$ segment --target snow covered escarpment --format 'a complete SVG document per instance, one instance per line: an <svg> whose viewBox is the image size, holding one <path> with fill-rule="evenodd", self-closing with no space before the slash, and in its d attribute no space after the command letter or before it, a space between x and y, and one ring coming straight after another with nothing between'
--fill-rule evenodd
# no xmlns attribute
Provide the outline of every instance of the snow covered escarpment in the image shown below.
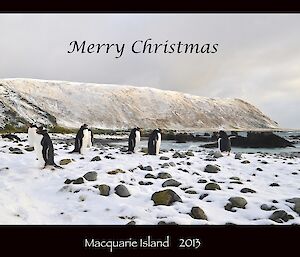
<svg viewBox="0 0 300 257"><path fill-rule="evenodd" d="M216 129L260 129L277 128L278 124L266 116L262 112L252 105L239 99L208 98L171 91L166 91L152 88L114 85L79 83L60 81L51 81L28 79L2 79L0 83L0 126L7 124L14 124L18 125L33 121L48 125L57 125L72 128L76 128L85 122L93 127L112 129L125 129L137 126L148 129L155 128L185 130Z"/></svg>

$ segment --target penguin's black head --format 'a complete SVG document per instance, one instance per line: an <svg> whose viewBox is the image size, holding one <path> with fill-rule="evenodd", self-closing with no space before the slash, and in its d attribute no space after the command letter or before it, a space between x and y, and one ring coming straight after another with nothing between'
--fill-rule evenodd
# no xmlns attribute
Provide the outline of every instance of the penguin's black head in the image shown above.
<svg viewBox="0 0 300 257"><path fill-rule="evenodd" d="M139 131L142 129L138 127L137 128L136 126L136 130Z"/></svg>
<svg viewBox="0 0 300 257"><path fill-rule="evenodd" d="M227 138L228 137L225 131L221 130L220 132L219 130L219 137L222 138Z"/></svg>
<svg viewBox="0 0 300 257"><path fill-rule="evenodd" d="M82 127L84 128L88 128L88 125L87 124L83 124Z"/></svg>
<svg viewBox="0 0 300 257"><path fill-rule="evenodd" d="M43 135L47 133L47 129L44 127L43 126L39 126L38 128L37 126L37 130L36 133L38 134L42 134Z"/></svg>

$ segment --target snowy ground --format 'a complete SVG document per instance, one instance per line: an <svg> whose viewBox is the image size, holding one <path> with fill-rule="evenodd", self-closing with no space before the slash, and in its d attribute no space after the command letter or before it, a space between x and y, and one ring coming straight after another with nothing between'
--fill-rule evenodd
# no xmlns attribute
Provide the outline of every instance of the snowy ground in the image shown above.
<svg viewBox="0 0 300 257"><path fill-rule="evenodd" d="M268 224L300 224L300 218L295 209L294 203L288 203L287 199L300 197L300 163L299 158L288 158L272 154L243 154L241 160L235 158L235 153L213 160L207 160L211 150L198 149L193 151L194 156L187 156L183 158L173 158L174 151L161 152L159 156L150 156L143 153L129 154L123 152L121 146L102 146L93 147L84 155L67 153L74 148L58 140L64 140L64 136L50 135L54 140L56 152L55 160L58 165L61 159L73 159L71 163L64 165L62 170L49 168L43 169L39 168L34 151L25 151L27 141L16 143L0 138L0 224L99 224L103 225L124 224L134 220L137 225L156 224L161 221L190 225L211 224L226 224L230 223L255 225ZM183 202L176 202L170 206L155 205L151 199L152 193L170 188L179 195ZM151 178L144 178L149 173L156 176L160 172L168 172L174 179L182 184L177 187L161 187L167 179ZM247 202L245 209L235 207L230 211L224 209L230 197L242 196ZM77 179L90 171L96 171L98 175L96 181L90 181L84 180L84 184L65 184L66 179ZM284 211L294 217L286 222L278 223L268 219L276 209ZM194 219L189 214L193 207L200 207L206 214L208 220ZM129 197L119 197L115 192L114 188L121 184L125 185L131 194ZM207 164L219 165L220 169L219 173L208 173L203 171ZM98 187L101 183L110 186L109 196L100 195ZM206 184L213 181L218 184L222 190L205 190ZM9 147L19 148L24 154L13 154ZM257 193L241 193L242 188L254 189ZM118 173L113 175L106 173L120 168L126 173ZM272 210L267 211L260 208L262 204L273 206ZM153 171L140 170L139 165L152 167ZM90 161L94 156L100 156L101 160L97 161ZM139 185L140 181L154 183L150 185ZM170 163L176 166L160 167L165 163ZM23 139L27 139L27 134L18 134ZM204 199L198 199L202 194L209 194ZM169 157L169 160L160 160L161 156ZM200 179L208 181L203 183L197 183ZM269 186L275 182L280 186ZM251 163L243 163L246 159ZM256 170L261 167L262 171Z"/></svg>

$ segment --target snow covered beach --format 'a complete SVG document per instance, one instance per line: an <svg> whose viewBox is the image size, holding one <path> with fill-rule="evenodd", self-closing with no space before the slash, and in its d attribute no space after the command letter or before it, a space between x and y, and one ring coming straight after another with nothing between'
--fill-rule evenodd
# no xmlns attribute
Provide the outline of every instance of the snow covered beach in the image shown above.
<svg viewBox="0 0 300 257"><path fill-rule="evenodd" d="M84 155L68 153L74 148L66 139L71 136L51 135L55 149L55 161L63 166L64 170L39 169L34 151L27 147L28 141L19 143L0 138L0 224L96 224L103 225L124 224L151 225L167 223L189 225L214 224L244 224L248 225L279 224L300 224L299 210L300 206L300 159L296 156L286 156L275 154L255 153L251 154L243 153L240 158L233 153L229 156L218 157L213 150L200 148L193 150L165 150L163 141L160 156L149 156L140 151L135 154L128 154L123 146L95 145ZM22 139L27 140L27 134L17 134Z"/></svg>

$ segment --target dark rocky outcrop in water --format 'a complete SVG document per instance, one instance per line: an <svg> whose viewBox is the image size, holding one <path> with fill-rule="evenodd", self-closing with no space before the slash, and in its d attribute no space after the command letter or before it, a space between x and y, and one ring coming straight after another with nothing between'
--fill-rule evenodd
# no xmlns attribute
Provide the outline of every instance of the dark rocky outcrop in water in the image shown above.
<svg viewBox="0 0 300 257"><path fill-rule="evenodd" d="M252 148L277 148L294 147L293 143L271 132L248 132L246 137L235 135L229 140L231 140L231 144L233 147ZM216 148L217 146L217 142L212 143L203 145L203 147L208 148Z"/></svg>

